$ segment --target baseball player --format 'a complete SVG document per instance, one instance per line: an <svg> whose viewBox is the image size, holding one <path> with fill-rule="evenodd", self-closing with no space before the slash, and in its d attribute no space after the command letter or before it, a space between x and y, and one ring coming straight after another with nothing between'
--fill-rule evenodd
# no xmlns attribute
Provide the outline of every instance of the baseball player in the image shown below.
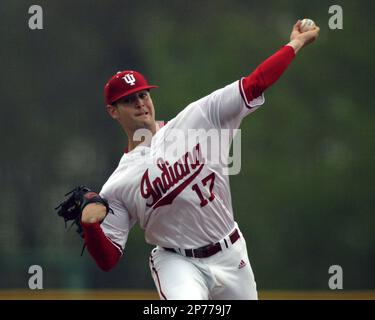
<svg viewBox="0 0 375 320"><path fill-rule="evenodd" d="M118 121L128 138L128 149L98 195L94 192L82 192L83 199L81 223L87 249L102 270L109 271L124 253L129 231L137 222L144 229L146 241L155 246L150 255L149 263L152 276L161 299L257 299L256 283L248 256L245 239L233 217L229 179L218 157L228 157L231 141L220 145L214 152L202 134L191 138L191 131L227 130L232 131L240 127L241 120L264 103L264 91L280 78L299 50L319 37L319 26L307 32L300 32L300 20L294 26L288 43L261 64L249 75L222 88L188 105L174 118L161 128L155 120L155 110L149 89L157 87L150 85L141 73L130 70L120 72L111 77L104 88L107 111L112 118Z"/></svg>

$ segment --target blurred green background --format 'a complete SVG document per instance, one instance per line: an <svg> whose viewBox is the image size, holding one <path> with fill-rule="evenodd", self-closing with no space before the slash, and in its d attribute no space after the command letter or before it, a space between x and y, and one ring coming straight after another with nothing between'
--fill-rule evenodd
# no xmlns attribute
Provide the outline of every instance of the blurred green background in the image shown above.
<svg viewBox="0 0 375 320"><path fill-rule="evenodd" d="M239 175L230 177L235 216L247 240L250 259L259 289L328 290L328 267L337 264L344 269L344 289L375 289L375 226L373 185L375 178L375 112L373 100L375 36L373 19L375 5L374 1L240 1L218 0L196 1L181 0L147 1L17 1L3 0L0 4L1 129L0 288L28 288L29 265L38 264L44 269L44 288L154 288L148 267L149 245L145 244L142 230L136 226L130 233L126 253L120 263L109 273L100 272L87 252L80 258L81 240L73 229L68 232L54 210L66 191L79 184L86 184L98 191L116 166L127 142L120 128L105 112L102 91L106 80L117 70L135 69L145 74L151 82L161 86L152 93L159 121L171 119L187 104L251 72L261 62L288 41L291 28L298 18L310 17L321 26L320 38L314 45L302 50L281 80L266 92L266 105L242 122L242 169ZM328 7L334 4L342 5L344 13L344 30L330 30ZM28 8L34 4L41 5L44 15L44 30L30 30Z"/></svg>

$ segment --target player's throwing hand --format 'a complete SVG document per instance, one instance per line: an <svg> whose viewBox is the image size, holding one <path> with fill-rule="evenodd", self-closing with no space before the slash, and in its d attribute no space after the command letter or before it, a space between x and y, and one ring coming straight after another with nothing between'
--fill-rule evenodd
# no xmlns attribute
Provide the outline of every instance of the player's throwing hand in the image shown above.
<svg viewBox="0 0 375 320"><path fill-rule="evenodd" d="M301 20L298 20L294 26L293 27L290 37L291 42L290 43L294 48L296 53L299 49L300 49L316 40L319 35L320 28L318 26L314 26L311 30L304 32L301 31Z"/></svg>

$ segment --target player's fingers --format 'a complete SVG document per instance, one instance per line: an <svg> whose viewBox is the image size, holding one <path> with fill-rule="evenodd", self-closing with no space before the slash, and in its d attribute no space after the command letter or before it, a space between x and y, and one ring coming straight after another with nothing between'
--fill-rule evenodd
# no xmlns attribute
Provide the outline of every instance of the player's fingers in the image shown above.
<svg viewBox="0 0 375 320"><path fill-rule="evenodd" d="M317 31L316 36L317 38L319 36L320 28L318 27L316 31Z"/></svg>
<svg viewBox="0 0 375 320"><path fill-rule="evenodd" d="M312 27L310 31L313 30L320 30L320 27L319 27L315 25L316 26Z"/></svg>
<svg viewBox="0 0 375 320"><path fill-rule="evenodd" d="M309 33L313 34L316 38L319 34L320 28L319 27L315 27L311 30L307 32L311 32Z"/></svg>
<svg viewBox="0 0 375 320"><path fill-rule="evenodd" d="M320 28L316 26L314 27L310 30L305 32L307 34L318 34L320 30Z"/></svg>
<svg viewBox="0 0 375 320"><path fill-rule="evenodd" d="M305 45L309 44L313 42L318 38L319 34L319 27L317 27L313 29L302 33L302 35L305 40Z"/></svg>
<svg viewBox="0 0 375 320"><path fill-rule="evenodd" d="M293 27L293 31L300 31L301 20L298 20Z"/></svg>

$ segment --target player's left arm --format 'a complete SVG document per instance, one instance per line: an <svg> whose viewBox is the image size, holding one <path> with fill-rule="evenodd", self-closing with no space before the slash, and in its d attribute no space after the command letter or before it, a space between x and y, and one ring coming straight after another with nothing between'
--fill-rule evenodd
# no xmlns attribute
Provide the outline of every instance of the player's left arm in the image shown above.
<svg viewBox="0 0 375 320"><path fill-rule="evenodd" d="M111 210L112 214L106 215L106 208L101 204L95 203L87 205L82 212L81 223L83 230L85 243L88 251L99 267L104 271L110 271L118 262L123 254L129 231L133 222L131 221L127 211L122 205L111 196L109 192L105 193L102 189L100 196L107 199Z"/></svg>
<svg viewBox="0 0 375 320"><path fill-rule="evenodd" d="M100 225L106 216L105 211L106 208L100 204L88 204L82 212L81 224L84 232L84 238L85 244L90 254L96 262L99 267L104 271L110 271L118 262L121 256L121 252L117 246L105 235Z"/></svg>

